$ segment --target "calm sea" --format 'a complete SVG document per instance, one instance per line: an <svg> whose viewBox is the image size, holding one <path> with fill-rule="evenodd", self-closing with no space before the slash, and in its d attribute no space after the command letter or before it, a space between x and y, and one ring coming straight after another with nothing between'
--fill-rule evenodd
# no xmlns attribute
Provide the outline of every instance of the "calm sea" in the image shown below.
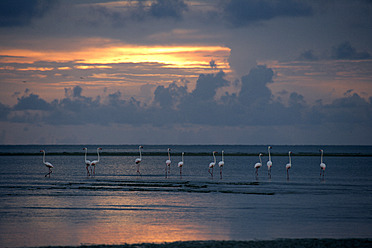
<svg viewBox="0 0 372 248"><path fill-rule="evenodd" d="M97 160L96 148L102 146L102 154L94 176L87 176L84 160L83 146L0 146L0 246L5 247L95 244L111 244L200 240L269 240L283 238L372 238L372 146L273 146L271 151L273 165L270 178L267 171L267 146L200 146L182 146L174 145L164 146L144 145L140 168L142 176L137 175L134 161L138 156L138 145L116 145L88 146L88 159ZM216 160L220 162L222 149L225 156L221 180L219 167L215 166L213 179L208 172L208 164L213 161L212 152L217 151ZM55 166L50 178L43 176L49 171L42 163L41 149L46 150L46 160ZM327 166L324 177L320 175L320 148L324 150L324 161ZM170 147L172 164L167 179L165 173L168 146ZM288 151L292 151L292 167L287 178L285 166L288 162ZM255 176L254 164L259 162L259 152L264 154L262 161L263 165ZM181 159L181 152L185 152L184 163L181 176L177 164Z"/></svg>

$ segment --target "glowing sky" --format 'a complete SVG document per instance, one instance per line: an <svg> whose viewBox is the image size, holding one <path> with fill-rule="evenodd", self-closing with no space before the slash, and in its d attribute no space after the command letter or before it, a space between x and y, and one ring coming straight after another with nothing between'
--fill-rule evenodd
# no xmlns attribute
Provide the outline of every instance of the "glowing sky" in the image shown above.
<svg viewBox="0 0 372 248"><path fill-rule="evenodd" d="M128 144L210 144L372 144L372 2L365 0L348 1L246 0L211 1L163 0L142 1L98 0L93 1L77 0L55 1L39 0L0 1L0 144L78 143Z"/></svg>

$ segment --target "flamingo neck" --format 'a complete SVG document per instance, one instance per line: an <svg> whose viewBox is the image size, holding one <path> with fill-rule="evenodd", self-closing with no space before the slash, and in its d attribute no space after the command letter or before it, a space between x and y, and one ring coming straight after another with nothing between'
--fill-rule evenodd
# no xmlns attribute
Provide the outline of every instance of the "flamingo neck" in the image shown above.
<svg viewBox="0 0 372 248"><path fill-rule="evenodd" d="M99 152L99 148L97 148L98 161L99 163L100 157Z"/></svg>
<svg viewBox="0 0 372 248"><path fill-rule="evenodd" d="M213 153L214 161L215 164L216 162L215 153Z"/></svg>
<svg viewBox="0 0 372 248"><path fill-rule="evenodd" d="M168 158L170 161L170 151L168 149Z"/></svg>
<svg viewBox="0 0 372 248"><path fill-rule="evenodd" d="M289 162L291 165L291 156L289 152Z"/></svg>
<svg viewBox="0 0 372 248"><path fill-rule="evenodd" d="M182 162L184 162L184 153L182 153Z"/></svg>
<svg viewBox="0 0 372 248"><path fill-rule="evenodd" d="M321 151L321 163L323 163L323 151Z"/></svg>
<svg viewBox="0 0 372 248"><path fill-rule="evenodd" d="M222 161L224 161L224 151L222 151Z"/></svg>
<svg viewBox="0 0 372 248"><path fill-rule="evenodd" d="M262 164L261 153L259 156L260 163Z"/></svg>
<svg viewBox="0 0 372 248"><path fill-rule="evenodd" d="M269 161L271 161L270 147L268 147Z"/></svg>
<svg viewBox="0 0 372 248"><path fill-rule="evenodd" d="M43 151L43 162L45 165L45 151Z"/></svg>
<svg viewBox="0 0 372 248"><path fill-rule="evenodd" d="M142 159L141 151L141 147L139 147L140 159Z"/></svg>

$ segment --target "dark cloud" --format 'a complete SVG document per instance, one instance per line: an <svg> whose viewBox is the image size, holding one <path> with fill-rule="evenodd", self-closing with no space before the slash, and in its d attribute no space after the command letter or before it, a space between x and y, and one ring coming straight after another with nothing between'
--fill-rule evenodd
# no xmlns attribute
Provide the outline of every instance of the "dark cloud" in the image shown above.
<svg viewBox="0 0 372 248"><path fill-rule="evenodd" d="M318 59L319 58L315 55L313 50L307 50L300 54L299 58L298 59L298 60L309 61L317 61Z"/></svg>
<svg viewBox="0 0 372 248"><path fill-rule="evenodd" d="M217 68L217 66L216 61L212 59L209 63L210 66L213 70L213 68Z"/></svg>
<svg viewBox="0 0 372 248"><path fill-rule="evenodd" d="M157 0L151 4L149 12L152 16L159 18L165 18L169 17L177 19L181 18L183 12L188 10L188 7L183 0Z"/></svg>
<svg viewBox="0 0 372 248"><path fill-rule="evenodd" d="M5 121L3 120L7 120L8 115L11 111L11 108L9 106L5 105L0 102L0 120Z"/></svg>
<svg viewBox="0 0 372 248"><path fill-rule="evenodd" d="M214 75L215 74L201 74L198 79L197 81L195 90L191 93L192 100L197 102L201 101L205 101L212 100L216 94L217 90L222 87L227 86L231 83L230 82L224 79L225 75L225 74L221 69L221 71Z"/></svg>
<svg viewBox="0 0 372 248"><path fill-rule="evenodd" d="M252 69L248 75L242 77L242 87L239 96L239 100L242 104L249 105L257 101L264 102L268 102L271 100L272 94L270 90L267 86L267 84L272 82L272 79L274 74L273 70L264 66L259 66Z"/></svg>
<svg viewBox="0 0 372 248"><path fill-rule="evenodd" d="M187 87L185 86L177 86L176 82L172 82L168 87L160 86L157 87L154 93L155 97L154 98L154 102L159 104L160 106L161 107L166 109L169 108L175 108L185 97L188 93L187 92Z"/></svg>
<svg viewBox="0 0 372 248"><path fill-rule="evenodd" d="M332 48L332 53L331 55L333 59L344 59L348 60L359 59L370 59L372 56L367 52L359 52L350 44L351 43L346 41Z"/></svg>
<svg viewBox="0 0 372 248"><path fill-rule="evenodd" d="M323 106L321 111L323 115L324 121L339 123L345 123L352 124L354 123L370 125L372 124L372 103L370 97L369 102L355 93L354 94L343 97L335 100L330 104Z"/></svg>
<svg viewBox="0 0 372 248"><path fill-rule="evenodd" d="M32 94L25 96L20 97L22 98L18 98L18 103L14 106L14 110L51 110L52 108L51 104L40 98L39 95L34 94L30 93ZM29 90L26 90L26 94L28 91Z"/></svg>
<svg viewBox="0 0 372 248"><path fill-rule="evenodd" d="M273 19L276 17L287 16L291 17L304 16L312 15L313 11L311 7L307 3L302 1L288 0L275 1L261 0L252 0L248 1L244 0L230 0L222 6L226 18L233 26L238 27L245 26L255 22Z"/></svg>
<svg viewBox="0 0 372 248"><path fill-rule="evenodd" d="M46 11L50 9L57 1L41 0L2 0L0 3L0 27L13 26L21 26L30 24L33 18L42 17Z"/></svg>

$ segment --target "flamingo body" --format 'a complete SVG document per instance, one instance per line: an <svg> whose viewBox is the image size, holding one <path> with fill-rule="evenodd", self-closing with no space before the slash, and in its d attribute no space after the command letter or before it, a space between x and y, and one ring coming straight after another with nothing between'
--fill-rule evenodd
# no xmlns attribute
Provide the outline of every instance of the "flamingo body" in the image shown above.
<svg viewBox="0 0 372 248"><path fill-rule="evenodd" d="M325 162L324 164L323 161L323 150L322 149L318 150L321 152L321 161L320 166L321 172L320 170L320 174L321 176L323 171L323 177L325 172L326 166Z"/></svg>
<svg viewBox="0 0 372 248"><path fill-rule="evenodd" d="M87 160L87 151L88 149L87 148L83 148L84 151L85 149L85 163L88 177L89 175L90 177L90 173L88 168L91 164L91 161L89 160Z"/></svg>
<svg viewBox="0 0 372 248"><path fill-rule="evenodd" d="M211 175L213 179L213 169L216 163L216 160L215 153L218 153L215 151L213 151L212 155L213 153L214 162L211 162L209 165L208 173L209 172Z"/></svg>
<svg viewBox="0 0 372 248"><path fill-rule="evenodd" d="M222 156L221 160L218 164L218 165L220 169L220 179L222 179L222 169L224 165L224 152L222 149Z"/></svg>
<svg viewBox="0 0 372 248"><path fill-rule="evenodd" d="M170 167L171 163L170 154L171 149L169 147L168 149L168 159L166 161L166 169L165 167L166 175L166 179L168 175L169 172L170 174Z"/></svg>
<svg viewBox="0 0 372 248"><path fill-rule="evenodd" d="M260 162L257 162L254 167L256 170L256 176L258 176L258 169L262 167L262 158L261 160L262 152L261 154L260 152L259 157Z"/></svg>
<svg viewBox="0 0 372 248"><path fill-rule="evenodd" d="M45 176L46 177L49 175L50 178L50 174L52 173L52 170L51 169L55 167L49 162L46 162L45 159L45 150L41 150L40 152L43 152L43 164L47 167L49 171Z"/></svg>
<svg viewBox="0 0 372 248"><path fill-rule="evenodd" d="M142 157L141 150L143 147L144 146L139 146L139 151L140 157L135 159L135 163L137 166L137 174L141 175L140 170L140 164L142 160Z"/></svg>
<svg viewBox="0 0 372 248"><path fill-rule="evenodd" d="M268 146L268 149L269 161L267 161L268 174L271 179L271 169L273 162L272 164L270 150L272 147L270 146Z"/></svg>
<svg viewBox="0 0 372 248"><path fill-rule="evenodd" d="M101 148L97 148L97 154L98 156L97 160L92 161L91 163L91 167L93 170L92 174L95 175L95 166L100 162L100 158L99 151L103 149Z"/></svg>
<svg viewBox="0 0 372 248"><path fill-rule="evenodd" d="M182 162L181 160L178 164L179 169L180 167L180 176L182 179L182 168L184 164L184 157L183 159L184 155L184 152L182 152Z"/></svg>
<svg viewBox="0 0 372 248"><path fill-rule="evenodd" d="M291 167L291 156L292 152L290 150L288 154L289 156L289 163L286 164L287 178L289 178L289 170Z"/></svg>
<svg viewBox="0 0 372 248"><path fill-rule="evenodd" d="M140 157L135 159L135 163L138 164L142 161L142 157L141 150L143 147L144 146L139 146L139 149Z"/></svg>

